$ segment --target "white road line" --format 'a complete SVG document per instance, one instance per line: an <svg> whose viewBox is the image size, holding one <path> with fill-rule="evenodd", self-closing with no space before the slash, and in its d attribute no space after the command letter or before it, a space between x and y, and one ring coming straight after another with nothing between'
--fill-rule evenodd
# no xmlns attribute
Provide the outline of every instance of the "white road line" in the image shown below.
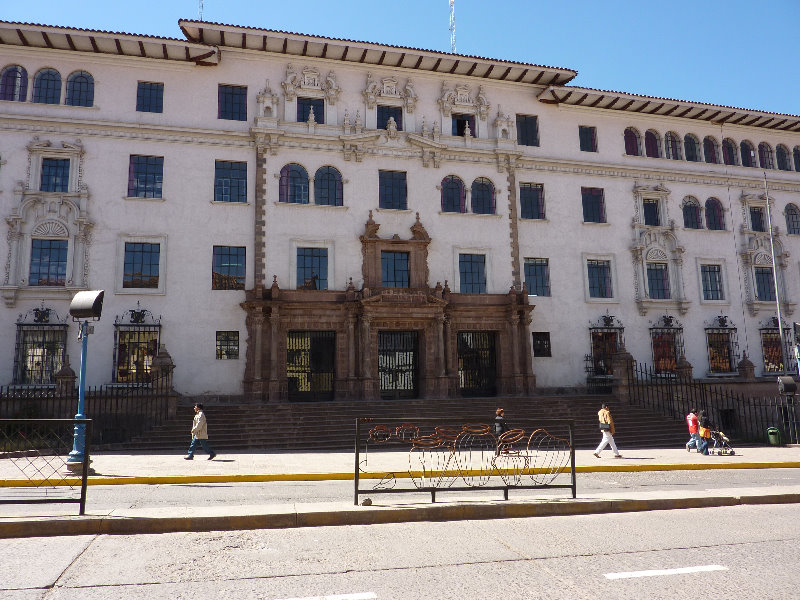
<svg viewBox="0 0 800 600"><path fill-rule="evenodd" d="M697 566L672 569L649 570L641 571L613 573L608 573L604 575L607 579L615 579L632 578L682 574L702 572L719 571L728 570L727 567L719 565L706 565L704 566Z"/></svg>
<svg viewBox="0 0 800 600"><path fill-rule="evenodd" d="M373 600L377 599L377 595L372 592L365 592L363 593L357 593L333 595L319 596L301 598L281 599L284 600Z"/></svg>

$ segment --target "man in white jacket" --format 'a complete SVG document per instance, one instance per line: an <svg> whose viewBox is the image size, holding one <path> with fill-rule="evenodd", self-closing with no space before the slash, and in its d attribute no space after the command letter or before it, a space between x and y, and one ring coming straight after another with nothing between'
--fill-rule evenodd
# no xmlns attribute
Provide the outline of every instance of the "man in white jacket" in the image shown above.
<svg viewBox="0 0 800 600"><path fill-rule="evenodd" d="M209 455L208 461L214 459L216 454L211 447L208 441L207 423L205 415L203 411L203 404L197 402L194 406L195 415L191 431L192 440L185 460L192 460L198 442Z"/></svg>

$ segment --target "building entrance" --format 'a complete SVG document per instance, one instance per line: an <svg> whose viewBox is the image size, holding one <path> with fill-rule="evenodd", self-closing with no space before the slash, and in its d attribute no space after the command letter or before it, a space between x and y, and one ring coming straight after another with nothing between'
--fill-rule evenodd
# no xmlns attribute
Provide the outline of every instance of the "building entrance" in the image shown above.
<svg viewBox="0 0 800 600"><path fill-rule="evenodd" d="M335 331L289 331L287 335L287 362L286 366L288 390L288 400L293 401L309 401L332 400L334 396L335 354Z"/></svg>
<svg viewBox="0 0 800 600"><path fill-rule="evenodd" d="M387 399L418 398L418 331L378 331L378 361L381 398Z"/></svg>
<svg viewBox="0 0 800 600"><path fill-rule="evenodd" d="M493 396L497 394L497 372L495 332L459 332L457 340L459 385L462 396Z"/></svg>

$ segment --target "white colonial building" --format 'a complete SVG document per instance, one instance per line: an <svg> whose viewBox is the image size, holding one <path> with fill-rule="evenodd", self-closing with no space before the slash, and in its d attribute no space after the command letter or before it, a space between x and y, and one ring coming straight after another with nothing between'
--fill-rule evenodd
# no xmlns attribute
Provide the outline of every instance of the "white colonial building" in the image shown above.
<svg viewBox="0 0 800 600"><path fill-rule="evenodd" d="M166 346L175 363L174 386L186 394L243 395L264 400L526 394L545 389L582 386L610 375L610 355L623 345L636 359L668 375L684 355L698 377L731 377L746 353L761 377L783 371L776 315L776 286L787 326L800 296L800 117L570 86L574 70L415 49L195 21L181 21L183 40L16 23L0 23L0 208L7 232L0 248L0 384L50 384L67 359L78 369L77 327L68 318L69 301L77 290L105 289L104 313L91 336L87 378L90 384L146 382L157 348Z"/></svg>

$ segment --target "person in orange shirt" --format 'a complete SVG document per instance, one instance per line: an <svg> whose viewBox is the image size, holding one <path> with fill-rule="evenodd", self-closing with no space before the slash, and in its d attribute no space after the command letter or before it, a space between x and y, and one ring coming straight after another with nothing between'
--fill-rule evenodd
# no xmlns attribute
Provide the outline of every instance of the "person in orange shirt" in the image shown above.
<svg viewBox="0 0 800 600"><path fill-rule="evenodd" d="M699 435L698 428L698 418L696 408L691 408L689 412L686 416L686 419L690 436L690 440L686 444L687 451L691 451L692 448L696 448L699 453L701 450L701 445L702 441Z"/></svg>

